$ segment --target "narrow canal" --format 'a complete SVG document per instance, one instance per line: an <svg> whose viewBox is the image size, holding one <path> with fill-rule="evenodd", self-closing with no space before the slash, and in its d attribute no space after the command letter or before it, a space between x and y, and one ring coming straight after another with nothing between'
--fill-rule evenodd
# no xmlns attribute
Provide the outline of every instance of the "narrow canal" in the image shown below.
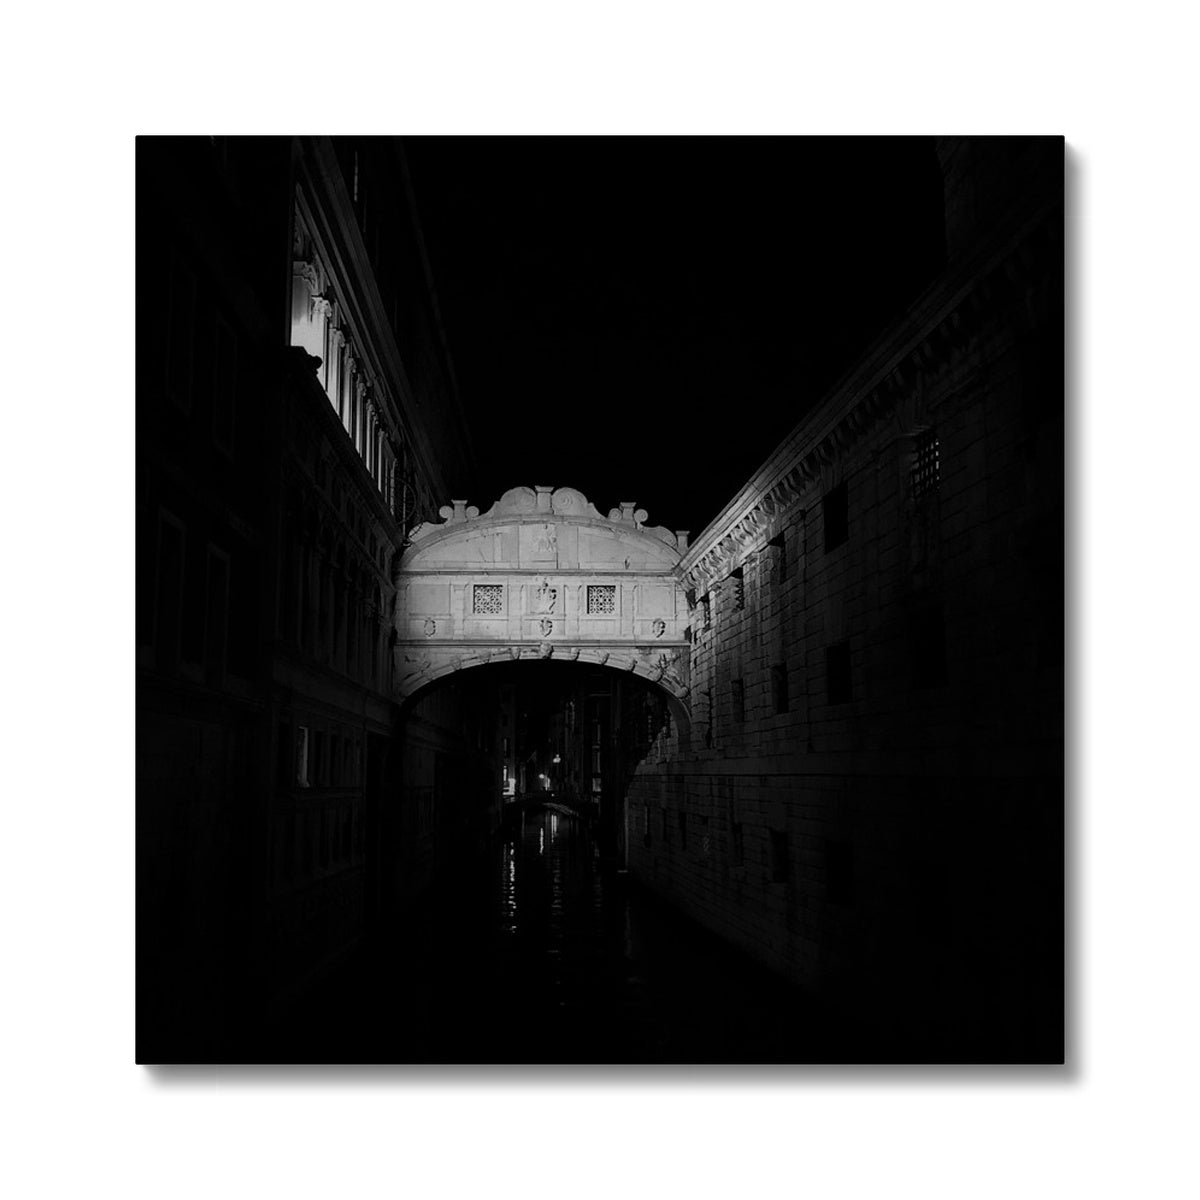
<svg viewBox="0 0 1200 1200"><path fill-rule="evenodd" d="M530 811L496 846L487 872L471 871L465 879L429 898L406 925L346 966L295 1012L277 1056L295 1061L470 1063L679 1063L845 1061L858 1055L832 1037L828 1022L801 995L602 863L584 822L564 812Z"/></svg>

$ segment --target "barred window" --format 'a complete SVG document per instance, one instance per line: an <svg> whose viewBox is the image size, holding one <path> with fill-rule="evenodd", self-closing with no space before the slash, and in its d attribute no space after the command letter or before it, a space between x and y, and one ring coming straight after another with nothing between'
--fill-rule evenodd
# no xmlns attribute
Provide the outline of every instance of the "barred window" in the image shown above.
<svg viewBox="0 0 1200 1200"><path fill-rule="evenodd" d="M729 579L733 609L741 611L744 607L745 601L744 578L744 569L740 567L731 572Z"/></svg>
<svg viewBox="0 0 1200 1200"><path fill-rule="evenodd" d="M477 584L473 586L472 601L472 611L474 615L502 615L503 609L503 585L495 584Z"/></svg>
<svg viewBox="0 0 1200 1200"><path fill-rule="evenodd" d="M616 585L587 585L587 615L613 615L616 611Z"/></svg>
<svg viewBox="0 0 1200 1200"><path fill-rule="evenodd" d="M918 498L937 491L939 484L939 456L940 446L935 430L930 429L920 432L914 440L914 458L911 473L911 484L913 497Z"/></svg>

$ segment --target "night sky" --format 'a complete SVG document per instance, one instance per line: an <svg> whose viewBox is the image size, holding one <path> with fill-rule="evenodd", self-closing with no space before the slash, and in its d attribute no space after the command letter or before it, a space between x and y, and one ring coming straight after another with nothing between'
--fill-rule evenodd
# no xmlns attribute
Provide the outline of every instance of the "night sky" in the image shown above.
<svg viewBox="0 0 1200 1200"><path fill-rule="evenodd" d="M698 533L882 328L903 311L941 265L943 253L941 180L931 138L579 138L409 138L404 143L446 332L479 462L479 492L467 498L485 509L508 486L541 484L577 486L604 512L623 499L648 509L649 523Z"/></svg>

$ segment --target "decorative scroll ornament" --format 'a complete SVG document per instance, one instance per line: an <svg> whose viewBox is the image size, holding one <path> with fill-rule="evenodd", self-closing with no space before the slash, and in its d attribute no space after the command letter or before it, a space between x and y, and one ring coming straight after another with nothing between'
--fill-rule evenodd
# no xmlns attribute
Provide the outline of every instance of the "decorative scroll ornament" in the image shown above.
<svg viewBox="0 0 1200 1200"><path fill-rule="evenodd" d="M539 622L539 631L543 637L548 637L552 634L554 626L552 620L548 618L542 618Z"/></svg>
<svg viewBox="0 0 1200 1200"><path fill-rule="evenodd" d="M666 629L666 622L661 618L655 618L651 627L652 633L655 638L660 638L664 636Z"/></svg>
<svg viewBox="0 0 1200 1200"><path fill-rule="evenodd" d="M435 635L437 631L437 622L432 618L427 618L424 623L423 628L424 636L431 637Z"/></svg>

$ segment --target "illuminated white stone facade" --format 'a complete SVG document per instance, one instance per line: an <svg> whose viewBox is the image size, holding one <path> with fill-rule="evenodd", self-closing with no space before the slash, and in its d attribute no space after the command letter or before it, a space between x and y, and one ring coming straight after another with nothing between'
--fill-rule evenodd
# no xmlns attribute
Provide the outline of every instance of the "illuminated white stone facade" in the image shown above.
<svg viewBox="0 0 1200 1200"><path fill-rule="evenodd" d="M650 680L684 705L688 692L687 605L677 570L687 542L686 534L646 525L647 513L626 502L604 514L573 488L521 487L507 491L485 514L459 500L441 509L442 524L425 523L414 529L400 563L395 620L397 692L405 698L440 676L473 666L535 657L610 666Z"/></svg>

